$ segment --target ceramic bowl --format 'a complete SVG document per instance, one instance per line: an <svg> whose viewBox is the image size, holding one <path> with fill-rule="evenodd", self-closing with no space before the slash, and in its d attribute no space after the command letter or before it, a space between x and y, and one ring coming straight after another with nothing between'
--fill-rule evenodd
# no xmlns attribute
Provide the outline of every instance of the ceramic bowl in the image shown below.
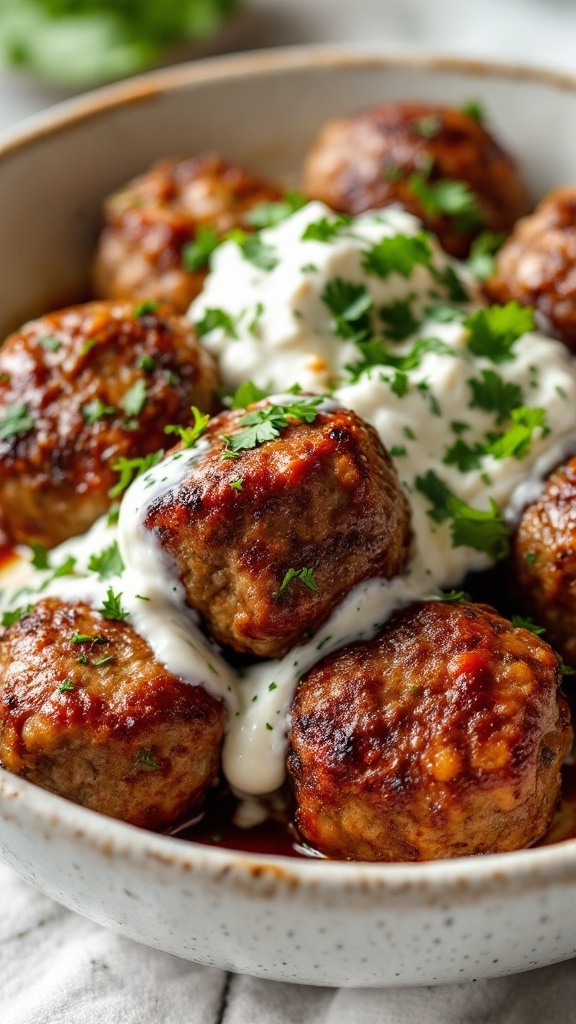
<svg viewBox="0 0 576 1024"><path fill-rule="evenodd" d="M272 979L322 985L383 986L444 982L500 975L554 962L576 955L576 840L510 854L423 864L373 865L248 855L148 833L88 811L0 770L0 852L3 860L38 887L67 906L134 939L188 959ZM495 130L518 157L536 196L553 185L576 180L576 79L529 70L442 59L369 56L323 48L279 51L215 60L156 73L64 105L5 138L0 148L0 328L2 335L29 316L83 295L103 197L160 156L212 149L270 175L286 175L295 170L323 120L384 99L421 98L457 105L474 97L485 103Z"/></svg>

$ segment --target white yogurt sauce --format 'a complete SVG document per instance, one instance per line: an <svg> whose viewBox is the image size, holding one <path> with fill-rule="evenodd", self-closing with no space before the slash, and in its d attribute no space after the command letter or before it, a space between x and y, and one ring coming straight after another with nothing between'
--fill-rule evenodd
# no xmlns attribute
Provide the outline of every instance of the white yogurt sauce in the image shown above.
<svg viewBox="0 0 576 1024"><path fill-rule="evenodd" d="M466 272L429 239L430 260L405 273L369 274L363 266L366 252L382 238L415 237L422 228L416 219L396 208L369 214L343 225L329 243L301 238L308 225L337 219L328 209L315 202L259 237L278 262L272 270L257 269L231 241L218 249L204 292L191 307L191 318L202 323L208 309L225 312L228 326L205 333L204 342L219 357L224 384L232 388L249 378L276 394L270 401L278 402L293 383L320 394L331 386L332 398L325 407L348 406L373 425L392 456L411 507L414 540L407 572L391 581L372 579L354 589L313 637L280 660L262 662L238 674L200 631L195 613L187 608L174 566L144 524L147 507L183 482L191 463L202 456L206 442L168 457L135 481L124 496L117 526L107 526L104 518L85 536L65 543L51 557L56 566L72 553L77 559L73 574L53 579L39 596L56 595L66 600L83 600L100 609L110 585L119 593L130 622L170 672L193 684L201 684L228 705L229 725L223 753L223 771L234 789L246 794L267 794L283 784L289 709L298 678L323 656L351 641L371 637L395 609L417 599L431 599L459 583L467 572L492 565L491 554L468 544L455 544L455 511L443 515L421 483L431 472L449 492L472 509L488 511L492 500L509 523L536 497L546 474L576 448L576 365L562 344L527 332L512 343L507 357L498 361L470 351L470 332L461 321L480 304ZM385 337L390 321L380 314L403 305L413 320L411 333L401 341L384 338L397 366L381 364L346 370L361 359L361 345L335 333L334 314L325 300L326 290L336 279L366 290L371 334ZM546 419L526 432L523 446L507 457L498 457L486 447L512 427L511 408L544 409ZM125 567L121 577L101 582L88 569L90 554L108 547L116 539ZM498 393L509 396L505 412L477 399L482 387L496 375ZM460 465L451 460L457 441L468 446ZM50 575L32 570L29 581L36 586ZM452 303L451 319L446 323L446 303ZM416 350L419 340L436 339Z"/></svg>

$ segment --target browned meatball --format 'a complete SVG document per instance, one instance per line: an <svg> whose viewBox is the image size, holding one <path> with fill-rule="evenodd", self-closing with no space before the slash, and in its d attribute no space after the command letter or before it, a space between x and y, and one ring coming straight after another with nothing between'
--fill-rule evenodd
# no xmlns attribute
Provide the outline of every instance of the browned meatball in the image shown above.
<svg viewBox="0 0 576 1024"><path fill-rule="evenodd" d="M542 496L524 510L511 545L512 586L514 597L534 619L547 629L546 636L568 664L576 666L576 456L550 476Z"/></svg>
<svg viewBox="0 0 576 1024"><path fill-rule="evenodd" d="M199 228L209 227L220 237L234 227L251 228L245 214L259 204L278 200L281 194L276 187L241 167L228 163L215 155L205 154L193 158L167 159L155 163L150 169L110 197L105 206L105 224L98 246L93 273L94 293L104 297L135 297L153 298L172 303L180 312L185 312L202 287L207 270L206 264L193 269L187 264L185 247L195 240Z"/></svg>
<svg viewBox="0 0 576 1024"><path fill-rule="evenodd" d="M402 103L377 106L325 125L307 157L304 172L304 189L310 197L320 199L333 209L352 215L398 202L424 221L425 227L436 234L446 251L458 257L466 256L475 235L482 230L497 232L508 230L528 209L527 192L513 162L478 120L458 110L418 103ZM470 191L457 194L445 187L447 180L463 183Z"/></svg>
<svg viewBox="0 0 576 1024"><path fill-rule="evenodd" d="M171 675L154 657L148 644L125 623L106 619L83 603L71 605L47 598L5 631L0 643L0 763L10 771L89 808L137 825L156 828L175 822L201 801L205 791L217 780L225 717L224 706L199 686L192 686Z"/></svg>
<svg viewBox="0 0 576 1024"><path fill-rule="evenodd" d="M520 221L498 254L495 274L485 287L492 301L503 304L512 300L534 308L538 325L543 332L562 339L572 351L576 351L576 187L567 187L552 192L541 202L534 213Z"/></svg>
<svg viewBox="0 0 576 1024"><path fill-rule="evenodd" d="M551 819L559 791L561 764L572 739L567 704L558 693L558 662L550 647L526 629L515 628L486 606L433 602L414 605L393 617L373 641L350 645L313 668L300 684L293 706L288 767L297 800L297 824L308 842L333 858L368 860L428 860L518 849L543 835Z"/></svg>
<svg viewBox="0 0 576 1024"><path fill-rule="evenodd" d="M9 543L40 543L49 547L86 530L110 505L109 490L119 479L112 467L120 456L130 458L154 452L165 444L164 425L189 422L191 403L205 410L214 410L218 376L213 358L202 349L189 323L167 307L137 306L127 302L96 302L66 309L30 322L8 338L0 352L0 529Z"/></svg>
<svg viewBox="0 0 576 1024"><path fill-rule="evenodd" d="M353 586L367 577L392 577L403 568L410 536L409 509L389 458L374 429L349 410L318 411L311 424L288 415L287 424L275 439L239 451L234 459L226 457L227 444L221 437L244 434L246 410L226 411L211 421L208 433L210 448L189 469L185 481L150 503L144 521L176 563L191 606L200 612L211 634L225 646L267 657L280 657L308 633L318 628ZM249 406L250 413L272 408L266 401Z"/></svg>

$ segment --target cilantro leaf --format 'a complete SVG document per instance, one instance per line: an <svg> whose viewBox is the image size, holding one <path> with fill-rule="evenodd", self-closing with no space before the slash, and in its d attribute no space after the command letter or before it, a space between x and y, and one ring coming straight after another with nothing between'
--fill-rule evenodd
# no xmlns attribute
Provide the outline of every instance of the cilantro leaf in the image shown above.
<svg viewBox="0 0 576 1024"><path fill-rule="evenodd" d="M472 399L470 403L470 407L497 413L497 422L501 423L510 417L512 410L522 405L524 399L521 387L516 383L504 381L498 373L492 370L481 370L481 379L470 378L467 383L472 392Z"/></svg>
<svg viewBox="0 0 576 1024"><path fill-rule="evenodd" d="M202 414L196 406L191 406L191 410L194 420L193 426L184 427L180 425L166 425L163 431L167 434L175 434L179 436L185 448L192 448L205 431L210 418L210 414Z"/></svg>
<svg viewBox="0 0 576 1024"><path fill-rule="evenodd" d="M452 590L447 592L443 592L441 600L446 603L451 603L468 602L472 600L470 594L462 590L456 591L458 590Z"/></svg>
<svg viewBox="0 0 576 1024"><path fill-rule="evenodd" d="M447 216L455 219L455 226L463 231L470 230L483 222L483 215L476 196L467 183L449 178L442 178L434 182L428 182L423 174L415 173L408 180L409 187L421 202L424 212L428 217Z"/></svg>
<svg viewBox="0 0 576 1024"><path fill-rule="evenodd" d="M244 235L244 237L235 239L245 259L258 268L267 271L273 271L279 262L279 259L273 246L264 242L256 235Z"/></svg>
<svg viewBox="0 0 576 1024"><path fill-rule="evenodd" d="M369 336L370 332L370 320L368 314L373 304L372 298L364 286L343 279L338 276L328 281L321 297L322 301L333 315L330 324L331 330L339 337L344 339L361 340Z"/></svg>
<svg viewBox="0 0 576 1024"><path fill-rule="evenodd" d="M369 249L362 252L362 267L369 274L375 275L385 279L393 272L408 279L416 265L429 266L431 255L430 243L427 235L422 232L412 236L408 236L400 234L390 237L383 238Z"/></svg>
<svg viewBox="0 0 576 1024"><path fill-rule="evenodd" d="M160 449L143 457L136 457L132 458L120 457L111 465L112 471L120 473L120 480L108 492L109 497L114 498L118 497L132 482L135 477L144 473L159 463L162 459L164 455L164 450Z"/></svg>
<svg viewBox="0 0 576 1024"><path fill-rule="evenodd" d="M105 618L114 621L121 621L128 617L129 612L123 609L121 603L122 593L116 594L110 586L107 591L107 596L98 612Z"/></svg>
<svg viewBox="0 0 576 1024"><path fill-rule="evenodd" d="M147 399L147 386L146 381L142 378L138 378L125 394L122 402L122 406L127 416L132 416L137 417L143 409Z"/></svg>
<svg viewBox="0 0 576 1024"><path fill-rule="evenodd" d="M495 267L494 255L502 245L506 237L506 233L494 233L486 231L482 233L473 241L466 264L470 272L478 281L485 281L494 273Z"/></svg>
<svg viewBox="0 0 576 1024"><path fill-rule="evenodd" d="M308 224L301 237L301 241L317 241L326 243L342 234L350 225L352 221L351 217L344 215L339 215L330 220L326 217L322 217L318 221Z"/></svg>
<svg viewBox="0 0 576 1024"><path fill-rule="evenodd" d="M304 195L296 191L288 190L283 193L282 201L262 203L254 207L246 214L245 219L251 226L260 229L272 227L278 224L306 205L308 201Z"/></svg>
<svg viewBox="0 0 576 1024"><path fill-rule="evenodd" d="M91 554L88 564L88 571L97 573L99 581L103 581L116 576L120 576L124 571L125 567L120 553L117 541L113 541L111 545L103 550L98 554Z"/></svg>
<svg viewBox="0 0 576 1024"><path fill-rule="evenodd" d="M31 564L36 568L40 570L48 570L51 568L47 549L41 544L32 543L30 546L34 555L31 560Z"/></svg>
<svg viewBox="0 0 576 1024"><path fill-rule="evenodd" d="M28 405L19 403L13 403L6 408L4 413L0 418L0 439L23 436L35 428L35 422L29 412Z"/></svg>
<svg viewBox="0 0 576 1024"><path fill-rule="evenodd" d="M415 296L411 295L403 300L396 300L389 304L380 307L378 313L385 326L385 334L394 341L401 341L406 339L418 329L420 323L413 314L412 305Z"/></svg>
<svg viewBox="0 0 576 1024"><path fill-rule="evenodd" d="M62 347L62 342L58 338L53 335L44 335L38 339L38 344L46 350L56 352Z"/></svg>
<svg viewBox="0 0 576 1024"><path fill-rule="evenodd" d="M136 763L148 768L159 769L160 765L155 761L153 756L152 751L143 749L137 752Z"/></svg>
<svg viewBox="0 0 576 1024"><path fill-rule="evenodd" d="M460 109L463 114L482 124L485 119L485 112L482 103L476 99L471 99L462 105Z"/></svg>
<svg viewBox="0 0 576 1024"><path fill-rule="evenodd" d="M320 589L317 585L314 579L314 570L310 568L304 568L298 569L290 568L286 573L279 589L273 596L276 597L282 593L289 585L293 580L299 580L306 587L315 593L320 593Z"/></svg>
<svg viewBox="0 0 576 1024"><path fill-rule="evenodd" d="M432 139L436 137L442 129L443 125L442 117L439 114L433 113L414 120L412 123L413 130L421 137L427 139Z"/></svg>
<svg viewBox="0 0 576 1024"><path fill-rule="evenodd" d="M522 617L518 615L513 615L511 621L514 627L526 629L538 636L544 635L547 629L535 623L531 617Z"/></svg>
<svg viewBox="0 0 576 1024"><path fill-rule="evenodd" d="M97 397L87 403L82 404L81 412L84 419L90 426L94 424L104 417L114 415L116 411L114 407L104 404L100 398Z"/></svg>
<svg viewBox="0 0 576 1024"><path fill-rule="evenodd" d="M451 523L452 541L454 547L467 546L486 553L494 560L499 560L506 556L509 546L507 526L500 515L496 503L491 499L489 511L482 511L474 508L452 495L449 500L449 512L453 518Z"/></svg>
<svg viewBox="0 0 576 1024"><path fill-rule="evenodd" d="M433 470L428 470L424 476L417 476L415 479L415 485L418 491L426 497L432 506L427 512L428 516L438 523L445 522L452 515L450 504L452 498L452 494L446 484L437 475Z"/></svg>
<svg viewBox="0 0 576 1024"><path fill-rule="evenodd" d="M463 321L464 327L469 331L468 348L476 355L485 357L496 363L508 361L514 358L512 348L516 340L526 333L534 329L534 310L519 305L515 300L503 306L497 305L477 310Z"/></svg>
<svg viewBox="0 0 576 1024"><path fill-rule="evenodd" d="M485 445L479 444L470 445L460 438L451 447L447 449L442 461L444 464L457 466L460 472L467 472L479 468L481 464L481 457L486 453L486 449Z"/></svg>
<svg viewBox="0 0 576 1024"><path fill-rule="evenodd" d="M21 620L21 618L32 611L32 605L23 606L7 611L3 612L0 622L2 626L7 628Z"/></svg>
<svg viewBox="0 0 576 1024"><path fill-rule="evenodd" d="M253 403L260 401L266 397L266 392L258 387L253 381L247 380L238 387L232 396L231 405L231 409L244 408Z"/></svg>
<svg viewBox="0 0 576 1024"><path fill-rule="evenodd" d="M241 450L252 449L279 436L280 432L288 426L291 420L296 420L300 422L311 423L316 419L318 406L322 401L322 397L297 399L291 403L270 405L247 414L240 419L240 425L247 429L233 435L221 435L226 446L223 454L225 458L235 457Z"/></svg>
<svg viewBox="0 0 576 1024"><path fill-rule="evenodd" d="M132 311L132 315L136 318L140 318L152 315L157 312L159 305L158 301L150 300L145 300L135 306Z"/></svg>
<svg viewBox="0 0 576 1024"><path fill-rule="evenodd" d="M75 690L75 686L70 678L65 678L62 682L59 687L59 691L61 693L70 691L71 692Z"/></svg>
<svg viewBox="0 0 576 1024"><path fill-rule="evenodd" d="M512 410L511 415L513 425L500 437L487 446L487 453L497 459L514 458L520 459L527 453L531 445L533 432L538 428L542 428L543 432L549 432L546 423L546 413L543 408L522 406Z"/></svg>
<svg viewBox="0 0 576 1024"><path fill-rule="evenodd" d="M194 240L187 243L181 248L181 257L184 268L188 272L193 273L203 269L208 265L209 258L216 248L220 245L222 240L212 228L200 225L198 228Z"/></svg>

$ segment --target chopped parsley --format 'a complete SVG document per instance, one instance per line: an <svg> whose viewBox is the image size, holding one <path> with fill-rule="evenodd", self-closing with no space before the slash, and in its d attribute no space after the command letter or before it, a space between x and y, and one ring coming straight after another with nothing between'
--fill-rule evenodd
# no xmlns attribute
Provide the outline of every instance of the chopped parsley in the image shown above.
<svg viewBox="0 0 576 1024"><path fill-rule="evenodd" d="M480 408L486 411L497 413L497 423L503 422L509 418L513 410L523 404L523 393L521 388L518 384L511 382L505 382L497 372L492 370L481 370L481 379L472 378L467 381L472 393L471 408Z"/></svg>
<svg viewBox="0 0 576 1024"><path fill-rule="evenodd" d="M160 765L155 761L151 750L142 749L137 752L136 763L148 768L155 769L159 769Z"/></svg>
<svg viewBox="0 0 576 1024"><path fill-rule="evenodd" d="M122 402L122 406L126 415L136 417L140 414L147 400L147 386L146 381L142 378L138 378L125 394Z"/></svg>
<svg viewBox="0 0 576 1024"><path fill-rule="evenodd" d="M314 570L310 568L304 568L298 569L290 568L286 573L279 589L275 594L281 594L289 585L294 580L299 580L306 587L315 593L321 593L314 579Z"/></svg>
<svg viewBox="0 0 576 1024"><path fill-rule="evenodd" d="M518 615L514 615L511 619L512 624L514 627L526 629L528 630L537 636L541 636L546 632L546 628L538 625L529 617L522 617Z"/></svg>
<svg viewBox="0 0 576 1024"><path fill-rule="evenodd" d="M182 265L186 271L193 273L204 269L208 264L209 258L214 251L221 243L221 239L212 228L204 226L199 226L194 240L187 243L182 247L181 252Z"/></svg>
<svg viewBox="0 0 576 1024"><path fill-rule="evenodd" d="M277 438L282 430L288 426L291 419L310 424L316 419L318 406L322 401L322 397L315 398L295 398L294 402L271 405L247 414L240 419L240 425L247 428L235 435L221 435L226 446L223 454L225 458L235 457L241 450L254 448L263 443Z"/></svg>
<svg viewBox="0 0 576 1024"><path fill-rule="evenodd" d="M173 424L165 426L164 431L167 434L175 434L179 436L185 448L189 448L194 447L198 440L205 431L210 418L210 414L202 414L196 406L191 406L191 410L194 420L193 426L185 427Z"/></svg>
<svg viewBox="0 0 576 1024"><path fill-rule="evenodd" d="M93 661L92 664L95 667L101 667L115 660L115 655L109 655Z"/></svg>
<svg viewBox="0 0 576 1024"><path fill-rule="evenodd" d="M413 130L421 137L427 139L432 139L436 137L442 129L443 125L442 117L438 114L429 114L417 119L412 122Z"/></svg>
<svg viewBox="0 0 576 1024"><path fill-rule="evenodd" d="M111 545L103 550L98 554L91 554L88 564L88 570L97 574L100 581L104 581L122 574L125 567L119 549L117 541L113 541Z"/></svg>
<svg viewBox="0 0 576 1024"><path fill-rule="evenodd" d="M237 329L237 323L233 317L220 308L207 308L204 312L203 316L200 320L195 322L195 327L201 337L217 329L221 329L229 337L236 340L238 338Z"/></svg>
<svg viewBox="0 0 576 1024"><path fill-rule="evenodd" d="M385 334L394 341L403 341L416 331L419 326L419 322L414 315L412 309L412 303L415 297L413 294L402 300L397 300L389 304L380 307L378 313L385 326Z"/></svg>
<svg viewBox="0 0 576 1024"><path fill-rule="evenodd" d="M369 249L362 252L362 267L368 273L386 279L392 272L409 279L416 265L429 266L431 254L430 243L427 235L422 232L412 236L398 234L394 236L383 238Z"/></svg>
<svg viewBox="0 0 576 1024"><path fill-rule="evenodd" d="M417 476L415 479L415 486L428 500L432 507L426 514L437 523L441 523L449 519L451 515L450 502L452 495L448 487L436 474L433 470L428 470L424 476Z"/></svg>
<svg viewBox="0 0 576 1024"><path fill-rule="evenodd" d="M242 232L243 237L235 239L242 253L243 257L259 269L266 271L272 271L278 266L279 260L275 248L271 245L264 242L256 235L246 235Z"/></svg>
<svg viewBox="0 0 576 1024"><path fill-rule="evenodd" d="M463 321L464 327L469 331L468 348L476 355L485 357L496 363L512 360L514 356L512 350L515 341L524 334L534 329L534 314L532 310L513 301L505 305L495 305L477 310Z"/></svg>
<svg viewBox="0 0 576 1024"><path fill-rule="evenodd" d="M333 315L329 326L335 335L346 340L350 339L357 343L368 338L370 334L370 319L368 314L372 307L373 301L371 296L363 285L335 277L327 282L326 286L321 298L324 303Z"/></svg>
<svg viewBox="0 0 576 1024"><path fill-rule="evenodd" d="M537 558L536 552L532 550L527 550L523 555L523 560L530 566L534 566L536 562Z"/></svg>
<svg viewBox="0 0 576 1024"><path fill-rule="evenodd" d="M75 690L75 686L70 678L65 678L62 682L59 687L59 692L67 692Z"/></svg>
<svg viewBox="0 0 576 1024"><path fill-rule="evenodd" d="M513 425L501 436L488 445L486 452L497 459L512 458L520 459L527 453L531 445L533 432L538 428L542 429L543 434L549 432L546 422L546 414L543 408L522 406L512 410L511 415Z"/></svg>
<svg viewBox="0 0 576 1024"><path fill-rule="evenodd" d="M132 314L136 319L155 314L157 312L159 305L158 301L150 300L145 300L138 304L133 309Z"/></svg>
<svg viewBox="0 0 576 1024"><path fill-rule="evenodd" d="M460 472L464 473L481 467L481 458L486 452L485 445L478 443L470 445L460 438L446 451L442 460L445 465L456 465Z"/></svg>
<svg viewBox="0 0 576 1024"><path fill-rule="evenodd" d="M484 281L491 277L495 269L494 255L502 245L506 237L505 233L486 232L482 232L473 242L467 262L468 269L477 280Z"/></svg>
<svg viewBox="0 0 576 1024"><path fill-rule="evenodd" d="M441 600L446 603L455 603L472 601L470 594L462 590L452 590L442 593Z"/></svg>
<svg viewBox="0 0 576 1024"><path fill-rule="evenodd" d="M439 270L435 268L431 268L432 273L437 282L445 288L450 302L466 302L470 300L470 297L454 268L450 264L446 264L443 270Z"/></svg>
<svg viewBox="0 0 576 1024"><path fill-rule="evenodd" d="M159 463L162 459L165 451L161 449L144 457L139 457L129 458L121 457L113 463L111 467L113 471L120 473L120 480L108 492L109 497L116 498L130 485L135 477L144 473Z"/></svg>
<svg viewBox="0 0 576 1024"><path fill-rule="evenodd" d="M262 229L272 227L278 224L306 205L308 201L304 195L296 191L288 190L283 193L281 201L261 203L254 207L245 215L245 219L253 228Z"/></svg>
<svg viewBox="0 0 576 1024"><path fill-rule="evenodd" d="M68 575L72 575L74 572L77 560L75 556L70 555L65 558L61 564L54 569L51 578L46 582L48 583L55 579L63 577Z"/></svg>
<svg viewBox="0 0 576 1024"><path fill-rule="evenodd" d="M36 568L40 570L48 570L51 568L47 549L43 545L35 543L30 544L33 554L31 560L31 564Z"/></svg>
<svg viewBox="0 0 576 1024"><path fill-rule="evenodd" d="M82 404L81 409L82 415L84 419L91 426L106 416L114 415L116 411L114 407L107 405L98 397L87 403Z"/></svg>
<svg viewBox="0 0 576 1024"><path fill-rule="evenodd" d="M271 682L268 687L268 691L271 692L277 689L278 687L276 683L275 682Z"/></svg>
<svg viewBox="0 0 576 1024"><path fill-rule="evenodd" d="M307 225L301 237L301 241L317 241L325 243L329 242L343 233L349 227L352 222L352 218L346 215L339 215L330 220L326 217L323 217L318 220Z"/></svg>
<svg viewBox="0 0 576 1024"><path fill-rule="evenodd" d="M156 367L156 363L155 359L151 356L144 354L138 360L137 364L138 368L143 370L146 372L153 372Z"/></svg>
<svg viewBox="0 0 576 1024"><path fill-rule="evenodd" d="M3 613L0 621L3 627L9 627L18 622L22 619L24 615L28 614L32 609L31 604L26 606L21 606Z"/></svg>
<svg viewBox="0 0 576 1024"><path fill-rule="evenodd" d="M242 491L243 487L242 479L238 478L229 482L230 489L231 488L238 491Z"/></svg>
<svg viewBox="0 0 576 1024"><path fill-rule="evenodd" d="M253 403L260 401L266 397L266 392L260 388L251 380L247 380L240 385L233 394L231 401L231 409L244 408Z"/></svg>
<svg viewBox="0 0 576 1024"><path fill-rule="evenodd" d="M407 450L405 446L394 445L389 449L389 453L392 458L401 457L407 455Z"/></svg>
<svg viewBox="0 0 576 1024"><path fill-rule="evenodd" d="M178 374L170 369L164 369L164 376L167 382L171 387L175 387L179 385L181 380Z"/></svg>
<svg viewBox="0 0 576 1024"><path fill-rule="evenodd" d="M452 517L451 527L453 547L466 546L487 553L493 560L499 560L506 556L509 547L507 526L500 515L496 503L491 499L490 503L491 507L489 511L482 511L474 508L452 495L449 501L449 510Z"/></svg>
<svg viewBox="0 0 576 1024"><path fill-rule="evenodd" d="M464 231L470 230L483 222L483 215L476 196L467 183L449 178L442 178L434 182L429 182L423 174L415 173L410 176L408 183L412 191L420 201L427 217L447 216L455 219L455 227Z"/></svg>
<svg viewBox="0 0 576 1024"><path fill-rule="evenodd" d="M122 593L114 593L113 588L109 587L107 591L107 596L99 610L101 615L108 620L117 621L121 621L128 617L129 612L123 609L121 603Z"/></svg>
<svg viewBox="0 0 576 1024"><path fill-rule="evenodd" d="M485 112L482 104L479 100L471 99L461 106L461 113L480 123L485 122Z"/></svg>
<svg viewBox="0 0 576 1024"><path fill-rule="evenodd" d="M28 433L35 428L35 422L31 415L27 404L13 403L6 408L4 413L0 418L0 439L5 439L22 436Z"/></svg>
<svg viewBox="0 0 576 1024"><path fill-rule="evenodd" d="M108 643L107 638L100 635L96 635L94 636L82 633L75 632L70 638L70 642L74 644L89 642L99 644Z"/></svg>
<svg viewBox="0 0 576 1024"><path fill-rule="evenodd" d="M57 338L53 335L46 335L38 338L38 344L47 351L51 351L55 352L59 350L62 346L62 342Z"/></svg>

